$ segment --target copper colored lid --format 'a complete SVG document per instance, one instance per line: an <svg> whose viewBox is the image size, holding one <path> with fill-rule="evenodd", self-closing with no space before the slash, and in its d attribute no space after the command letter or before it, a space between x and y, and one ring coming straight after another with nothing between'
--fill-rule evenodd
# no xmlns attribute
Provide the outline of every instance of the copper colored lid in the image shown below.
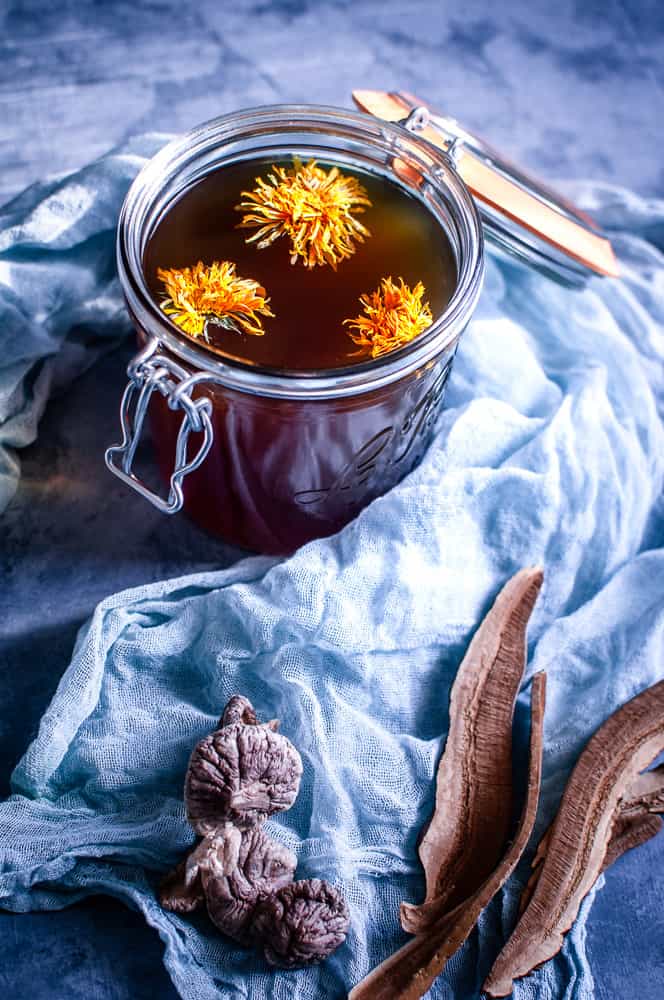
<svg viewBox="0 0 664 1000"><path fill-rule="evenodd" d="M391 122L407 122L407 127L452 157L456 169L476 199L488 239L510 254L569 284L581 284L592 274L619 277L618 265L609 241L592 219L560 195L510 162L481 139L466 130L453 119L435 112L426 102L406 93L359 90L353 92L353 98L360 109Z"/></svg>

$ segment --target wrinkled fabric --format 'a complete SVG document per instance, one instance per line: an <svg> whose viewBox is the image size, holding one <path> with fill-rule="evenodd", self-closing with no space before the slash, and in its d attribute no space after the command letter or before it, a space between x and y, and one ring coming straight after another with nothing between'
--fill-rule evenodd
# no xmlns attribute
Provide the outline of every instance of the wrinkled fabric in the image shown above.
<svg viewBox="0 0 664 1000"><path fill-rule="evenodd" d="M73 658L30 746L13 774L13 796L0 807L0 904L15 911L61 908L89 893L108 893L139 909L165 942L165 965L183 998L338 998L406 939L398 925L398 901L421 899L424 884L416 853L416 836L432 810L435 769L447 732L449 689L470 638L501 586L519 567L540 563L547 576L529 630L529 678L536 669L548 672L543 789L534 842L553 816L568 774L590 734L616 707L664 674L664 544L662 492L664 473L664 259L651 240L664 231L664 205L607 186L583 185L575 193L612 228L625 276L618 282L593 280L584 292L566 290L515 264L490 258L481 306L462 340L435 439L419 468L333 538L310 544L285 561L252 556L224 571L192 575L119 593L101 603L79 637ZM249 697L263 719L277 717L304 759L303 785L293 809L267 823L270 833L298 854L298 877L323 876L341 886L351 908L352 928L347 943L320 967L288 973L268 971L259 958L219 936L203 913L184 919L161 910L154 895L160 877L193 841L181 801L185 769L193 744L213 727L227 699L238 691ZM2 439L4 449L30 441L56 369L70 378L100 343L125 331L112 260L113 223L126 186L145 155L161 140L153 136L71 177L26 193L0 215ZM519 889L527 875L527 858L429 992L432 998L474 998L515 918ZM592 916L592 892L558 956L515 987L517 1000L585 1000L594 994L585 948L585 925ZM528 683L517 701L515 754L524 771L528 736ZM6 498L18 472L5 449Z"/></svg>
<svg viewBox="0 0 664 1000"><path fill-rule="evenodd" d="M130 330L116 273L114 235L119 213L127 188L144 163L166 142L167 135L151 134L136 138L78 172L31 186L0 210L0 513L15 494L21 468L16 451L35 441L38 423L50 395L59 391Z"/></svg>

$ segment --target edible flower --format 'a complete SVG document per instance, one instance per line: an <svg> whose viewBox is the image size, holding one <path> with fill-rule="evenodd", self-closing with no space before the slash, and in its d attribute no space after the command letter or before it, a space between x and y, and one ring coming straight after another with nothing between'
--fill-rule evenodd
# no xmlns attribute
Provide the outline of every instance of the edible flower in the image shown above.
<svg viewBox="0 0 664 1000"><path fill-rule="evenodd" d="M343 322L350 327L349 335L355 344L369 350L373 358L404 346L428 328L433 321L432 313L428 302L422 302L425 291L424 285L419 281L412 290L400 277L398 285L394 283L392 277L382 279L379 289L359 297L365 313Z"/></svg>
<svg viewBox="0 0 664 1000"><path fill-rule="evenodd" d="M253 279L239 277L236 273L236 265L228 261L215 261L208 266L200 261L191 267L167 269L158 268L157 276L164 284L168 296L161 303L162 310L185 332L194 338L202 336L207 340L207 322L211 321L222 327L253 335L264 335L261 316L273 317L265 289Z"/></svg>
<svg viewBox="0 0 664 1000"><path fill-rule="evenodd" d="M328 170L318 166L314 160L304 165L296 160L291 170L274 165L267 181L256 177L256 189L242 193L243 201L235 208L246 213L238 228L257 228L257 232L246 240L263 250L284 235L291 241L291 265L301 260L306 269L329 264L335 271L339 262L354 255L357 242L362 242L371 232L354 216L372 205L365 189L356 178L343 175L336 166Z"/></svg>

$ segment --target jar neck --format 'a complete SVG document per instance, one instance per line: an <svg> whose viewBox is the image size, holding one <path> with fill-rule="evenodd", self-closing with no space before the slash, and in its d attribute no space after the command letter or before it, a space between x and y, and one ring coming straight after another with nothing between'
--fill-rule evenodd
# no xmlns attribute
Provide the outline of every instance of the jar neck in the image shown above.
<svg viewBox="0 0 664 1000"><path fill-rule="evenodd" d="M141 329L192 368L210 373L216 381L240 391L285 398L327 398L362 393L381 387L434 362L438 355L455 344L473 312L481 290L483 274L483 239L480 221L472 197L445 154L396 124L388 124L358 112L315 106L276 106L233 113L206 123L168 144L144 167L129 190L119 221L117 247L119 275L129 307ZM403 348L377 359L327 373L276 373L218 357L183 336L161 311L147 288L142 263L146 245L158 222L183 191L213 171L243 160L274 158L295 154L303 158L325 159L386 176L423 202L444 230L452 248L457 266L457 286L444 311L422 335Z"/></svg>

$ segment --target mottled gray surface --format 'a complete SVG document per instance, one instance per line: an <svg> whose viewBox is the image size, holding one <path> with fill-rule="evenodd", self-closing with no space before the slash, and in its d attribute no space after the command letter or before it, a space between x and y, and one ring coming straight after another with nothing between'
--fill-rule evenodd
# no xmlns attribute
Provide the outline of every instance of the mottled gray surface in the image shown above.
<svg viewBox="0 0 664 1000"><path fill-rule="evenodd" d="M586 0L442 3L354 2L167 2L0 0L0 201L48 173L76 167L138 130L181 130L213 115L255 103L303 100L347 104L352 87L398 87L418 91L479 130L511 154L550 177L594 177L630 186L642 192L664 194L660 125L664 119L664 8L660 0ZM46 412L38 443L23 453L23 485L3 520L3 575L0 595L0 788L6 793L10 769L22 753L70 657L76 631L99 599L126 586L230 562L237 554L179 519L166 520L105 473L101 459L104 445L116 437L117 403L130 350L127 346L101 362ZM160 962L161 945L139 918L114 902L99 898L54 915L0 915L0 989L15 1000L138 1000L175 995ZM664 925L654 872L662 870L662 837L617 863L593 909L587 930L599 1000L658 1000L664 993Z"/></svg>
<svg viewBox="0 0 664 1000"><path fill-rule="evenodd" d="M585 176L619 182L647 193L664 192L664 171L658 146L664 112L664 17L661 0L513 0L495 5L485 0L444 1L354 0L260 2L204 0L194 3L67 0L46 4L41 0L4 0L0 5L0 201L49 171L73 168L139 130L178 130L241 106L290 100L346 104L353 86L409 89L420 92L510 151L514 156L552 176Z"/></svg>

